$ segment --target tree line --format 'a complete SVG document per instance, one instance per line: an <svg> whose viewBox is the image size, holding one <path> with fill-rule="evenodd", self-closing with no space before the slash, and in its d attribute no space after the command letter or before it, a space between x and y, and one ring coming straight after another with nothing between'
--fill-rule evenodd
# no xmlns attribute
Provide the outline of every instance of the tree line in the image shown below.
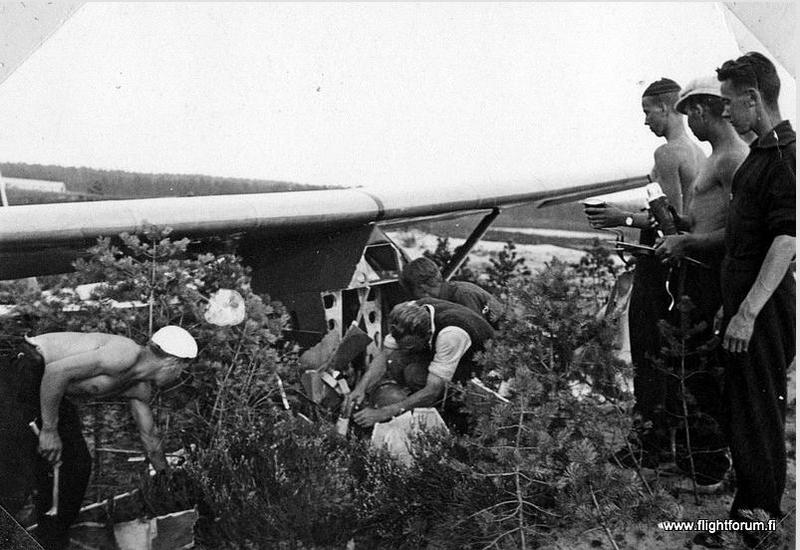
<svg viewBox="0 0 800 550"><path fill-rule="evenodd" d="M7 177L64 182L68 194L45 193L41 191L10 189L9 194L12 203L50 202L68 200L98 198L144 198L159 197L277 192L327 189L331 186L311 185L280 181L222 177L194 174L162 174L140 173L117 170L103 170L84 167L72 167L19 163L0 163L0 174Z"/></svg>

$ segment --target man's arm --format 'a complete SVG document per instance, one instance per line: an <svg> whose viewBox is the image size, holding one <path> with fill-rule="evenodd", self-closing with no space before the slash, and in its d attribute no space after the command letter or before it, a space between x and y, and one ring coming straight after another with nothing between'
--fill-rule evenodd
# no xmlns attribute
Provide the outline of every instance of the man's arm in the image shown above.
<svg viewBox="0 0 800 550"><path fill-rule="evenodd" d="M683 215L683 191L681 181L681 167L682 161L679 149L666 144L659 147L654 153L654 159L655 165L653 171L656 176L655 181L659 183L670 204L671 204L678 214Z"/></svg>
<svg viewBox="0 0 800 550"><path fill-rule="evenodd" d="M656 246L655 254L665 262L671 259L680 260L693 252L721 250L724 246L725 229L721 228L713 232L705 233L688 233L676 235L668 235L659 240Z"/></svg>
<svg viewBox="0 0 800 550"><path fill-rule="evenodd" d="M387 351L381 350L375 357L368 367L367 370L347 397L346 408L351 403L357 405L364 401L367 391L377 382L382 379L386 371L387 365Z"/></svg>
<svg viewBox="0 0 800 550"><path fill-rule="evenodd" d="M442 394L446 385L446 381L442 378L430 372L427 377L426 384L423 388L413 393L399 402L378 408L370 408L359 411L354 416L354 420L363 427L368 427L380 422L385 422L403 413L416 407L427 407L433 405Z"/></svg>
<svg viewBox="0 0 800 550"><path fill-rule="evenodd" d="M611 227L626 226L625 220L629 217L634 221L629 227L643 229L652 227L653 222L648 212L633 212L623 210L615 206L606 204L601 206L587 206L584 211L592 227L597 229Z"/></svg>
<svg viewBox="0 0 800 550"><path fill-rule="evenodd" d="M740 306L737 312L731 319L726 330L722 346L729 351L735 353L746 352L753 333L755 320L784 277L795 255L795 237L788 235L778 235L773 241L762 264L755 282Z"/></svg>
<svg viewBox="0 0 800 550"><path fill-rule="evenodd" d="M151 408L148 403L138 398L131 398L129 402L133 418L138 428L140 437L145 449L150 462L153 467L157 472L164 471L168 468L165 455L163 451L161 438L156 428Z"/></svg>
<svg viewBox="0 0 800 550"><path fill-rule="evenodd" d="M71 356L48 364L45 367L40 386L40 410L42 426L39 438L39 452L50 464L54 465L60 462L62 443L58 432L59 410L62 399L70 383L90 378L105 373L99 350L93 350L88 352Z"/></svg>
<svg viewBox="0 0 800 550"><path fill-rule="evenodd" d="M365 409L355 414L354 418L359 425L366 427L378 422L389 420L405 411L415 407L430 406L434 404L442 394L448 381L452 379L461 359L472 344L470 337L463 329L456 327L445 327L439 334L435 343L434 357L428 367L428 373L425 386L397 403L378 408Z"/></svg>

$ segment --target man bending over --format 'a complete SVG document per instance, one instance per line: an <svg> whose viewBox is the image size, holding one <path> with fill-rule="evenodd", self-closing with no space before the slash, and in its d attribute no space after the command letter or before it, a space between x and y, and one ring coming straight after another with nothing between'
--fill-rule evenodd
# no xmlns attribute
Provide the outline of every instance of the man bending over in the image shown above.
<svg viewBox="0 0 800 550"><path fill-rule="evenodd" d="M29 477L34 475L38 493L35 501L38 520L37 538L46 549L63 549L69 544L68 529L77 518L91 472L91 458L82 435L81 420L71 398L90 398L127 397L150 463L158 471L166 470L167 465L149 404L155 387L163 387L177 380L187 360L197 356L197 345L191 335L181 327L167 326L156 332L148 344L143 346L123 336L100 333L49 333L26 339L15 352L9 368L2 373L0 384L8 413L3 420L3 437L16 442L0 460L0 501L13 515L23 506ZM51 506L53 480L49 472L56 467L60 468L58 513L52 517L44 514ZM39 428L37 458L35 437L28 425L34 421Z"/></svg>

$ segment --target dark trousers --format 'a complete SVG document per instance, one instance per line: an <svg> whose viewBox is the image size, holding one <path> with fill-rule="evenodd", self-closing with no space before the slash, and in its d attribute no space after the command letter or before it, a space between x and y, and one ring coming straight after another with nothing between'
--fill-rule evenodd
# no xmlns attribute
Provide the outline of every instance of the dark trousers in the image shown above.
<svg viewBox="0 0 800 550"><path fill-rule="evenodd" d="M697 481L701 483L716 483L724 477L730 465L726 452L727 444L722 427L724 420L721 381L721 350L713 333L714 318L722 303L719 277L720 271L719 258L710 256L700 257L711 269L684 263L671 271L670 288L676 299L676 304L666 318L678 335L685 334L684 355L676 354L665 358L669 372L683 378L685 394L682 398L679 378L671 377L668 385L665 412L671 426L677 426L678 463L686 472L690 469L684 433L680 428L684 414L688 412L688 423L691 442L691 450Z"/></svg>
<svg viewBox="0 0 800 550"><path fill-rule="evenodd" d="M733 517L738 517L740 510L761 508L775 518L781 515L781 500L785 486L786 476L785 426L787 391L786 370L795 352L795 281L790 272L757 317L748 352L740 354L726 354L724 389L727 431L738 488L730 511ZM732 273L724 295L726 321L735 314L750 285L735 285L738 274Z"/></svg>
<svg viewBox="0 0 800 550"><path fill-rule="evenodd" d="M660 357L660 341L658 323L666 314L669 301L665 290L666 272L656 259L643 257L637 259L629 306L629 327L631 358L634 370L634 381L635 411L641 414L644 420L652 420L664 408L667 392L667 374L653 362Z"/></svg>
<svg viewBox="0 0 800 550"><path fill-rule="evenodd" d="M52 504L52 466L37 453L38 439L27 424L40 418L39 390L45 366L41 356L33 346L23 343L0 373L0 394L3 410L0 431L4 449L0 457L0 501L12 515L21 509L32 486L37 487L34 502L38 519L37 538L46 549L67 547L69 526L76 521L87 487L91 471L91 458L82 434L82 425L76 408L64 397L60 405L58 431L63 445L60 468L58 514L52 517L46 515Z"/></svg>

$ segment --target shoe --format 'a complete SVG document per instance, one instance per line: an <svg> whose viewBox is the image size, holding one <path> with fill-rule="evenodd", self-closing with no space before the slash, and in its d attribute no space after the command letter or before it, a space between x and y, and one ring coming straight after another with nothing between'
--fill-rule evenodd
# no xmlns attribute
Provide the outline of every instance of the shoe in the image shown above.
<svg viewBox="0 0 800 550"><path fill-rule="evenodd" d="M711 532L707 531L696 534L693 538L691 543L702 546L706 548L724 548L724 540L719 532Z"/></svg>

